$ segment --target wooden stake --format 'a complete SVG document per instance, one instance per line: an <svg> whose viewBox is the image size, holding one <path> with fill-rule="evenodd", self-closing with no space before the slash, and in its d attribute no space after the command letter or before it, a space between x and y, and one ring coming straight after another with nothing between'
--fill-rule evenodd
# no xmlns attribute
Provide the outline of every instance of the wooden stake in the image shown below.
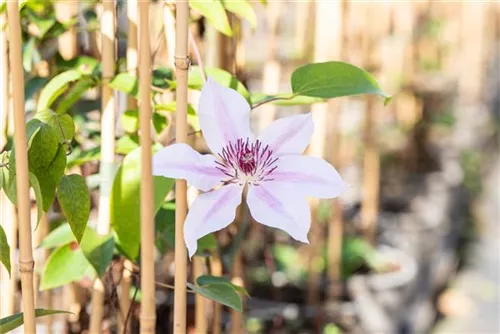
<svg viewBox="0 0 500 334"><path fill-rule="evenodd" d="M138 35L137 31L138 27L138 7L137 0L127 0L127 7L128 30L127 39L127 50L126 55L127 69L129 73L135 76L137 75L138 57L137 47L138 43ZM130 326L128 323L127 328L124 328L124 323L126 315L131 305L130 292L132 281L132 277L131 273L132 267L132 263L125 258L123 266L124 268L120 285L121 294L120 295L120 309L121 317L119 317L118 323L119 333L128 332ZM137 108L138 104L136 99L130 96L127 96L127 109L133 109Z"/></svg>
<svg viewBox="0 0 500 334"><path fill-rule="evenodd" d="M115 149L116 102L114 96L114 90L104 83L101 90L102 98L101 137L100 183L99 211L98 213L97 232L101 235L107 235L109 232L110 210L110 194L114 177ZM115 58L115 0L103 1L103 10L101 18L102 65L103 69L102 71L103 81L108 81L114 76ZM104 286L101 280L97 278L94 284L92 295L92 311L90 319L90 326L89 330L91 334L97 334L101 332L101 326L103 314L104 290Z"/></svg>
<svg viewBox="0 0 500 334"><path fill-rule="evenodd" d="M214 307L213 320L212 334L221 334L221 317L222 305L216 302L213 302ZM218 253L215 250L211 260L211 274L215 276L222 276L223 272L222 262Z"/></svg>
<svg viewBox="0 0 500 334"><path fill-rule="evenodd" d="M139 31L140 35L139 60L140 116L140 130L141 134L140 138L141 152L141 187L140 191L141 197L141 290L142 293L140 321L140 333L155 333L156 318L155 295L154 240L154 214L152 205L153 200L152 151L151 128L151 108L150 93L151 71L151 58L149 40L149 11L150 1L139 1Z"/></svg>
<svg viewBox="0 0 500 334"><path fill-rule="evenodd" d="M199 294L195 294L195 333L207 333L207 324L205 302L206 304L206 298ZM199 256L193 256L193 281L196 281L196 278L204 274L204 258Z"/></svg>
<svg viewBox="0 0 500 334"><path fill-rule="evenodd" d="M176 142L183 143L187 142L187 87L188 71L190 63L188 55L189 3L185 0L178 0L176 10L176 30L175 63L177 84L176 97ZM176 334L186 332L186 304L187 256L183 233L183 227L187 211L187 185L185 180L176 180L176 206L175 229L176 233L175 248L175 283L174 306L174 317L173 332Z"/></svg>
<svg viewBox="0 0 500 334"><path fill-rule="evenodd" d="M278 58L278 26L282 3L278 1L269 2L266 13L268 16L268 26L269 26L267 46L268 52L268 57L264 69L262 83L263 81L263 92L267 94L279 93L279 89L281 73L281 65ZM275 118L276 114L276 105L272 103L267 103L260 108L259 128L261 131L267 127Z"/></svg>
<svg viewBox="0 0 500 334"><path fill-rule="evenodd" d="M34 305L33 272L34 264L32 250L32 241L30 215L30 206L27 149L24 102L24 83L22 63L22 48L21 31L18 0L7 1L7 8L9 35L9 51L12 79L12 86L14 94L14 137L16 168L16 177L18 208L19 236L19 268L21 279L23 306L24 328L24 333L36 333Z"/></svg>

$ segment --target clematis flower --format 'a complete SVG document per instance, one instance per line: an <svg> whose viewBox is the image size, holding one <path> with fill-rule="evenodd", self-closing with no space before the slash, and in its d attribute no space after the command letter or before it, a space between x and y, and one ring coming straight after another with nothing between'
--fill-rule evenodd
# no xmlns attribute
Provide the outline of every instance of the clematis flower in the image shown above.
<svg viewBox="0 0 500 334"><path fill-rule="evenodd" d="M209 78L203 88L201 93L198 112L201 129L208 146L214 155L201 155L186 144L180 143L170 145L158 151L153 158L153 174L171 178L184 179L191 185L205 192L197 197L189 210L184 226L184 239L191 258L197 250L197 239L224 228L234 220L236 209L241 203L244 189L247 189L246 200L251 216L259 223L285 231L296 240L308 243L307 235L310 228L311 220L310 209L305 197L334 198L343 193L348 187L333 167L322 159L301 155L308 144L313 131L313 121L310 113L287 117L276 120L255 139L250 129L250 107L245 99L236 91L221 86Z"/></svg>

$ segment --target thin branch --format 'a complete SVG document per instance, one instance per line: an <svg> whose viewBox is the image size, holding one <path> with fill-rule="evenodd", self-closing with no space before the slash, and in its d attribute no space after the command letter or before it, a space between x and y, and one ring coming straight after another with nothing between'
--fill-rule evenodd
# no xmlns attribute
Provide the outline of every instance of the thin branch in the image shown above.
<svg viewBox="0 0 500 334"><path fill-rule="evenodd" d="M133 310L136 297L137 294L139 289L136 285L135 288L134 294L131 301L130 306L127 313L124 323L123 330L123 334L126 334L128 321L129 321L132 311Z"/></svg>
<svg viewBox="0 0 500 334"><path fill-rule="evenodd" d="M207 77L204 65L198 46L194 37L190 28L188 32L189 36L189 39L191 43L193 50L194 55L198 65L199 66L203 81L207 81Z"/></svg>
<svg viewBox="0 0 500 334"><path fill-rule="evenodd" d="M186 135L189 136L194 135L202 132L200 131L202 130L200 130L196 131L190 132ZM176 137L172 138L167 144L167 146L175 142L176 141Z"/></svg>
<svg viewBox="0 0 500 334"><path fill-rule="evenodd" d="M280 97L278 96L272 97L266 100L264 100L254 105L252 105L251 109L254 109L258 107L267 103L279 100L290 100L294 98L295 96L296 95L292 95L288 97Z"/></svg>

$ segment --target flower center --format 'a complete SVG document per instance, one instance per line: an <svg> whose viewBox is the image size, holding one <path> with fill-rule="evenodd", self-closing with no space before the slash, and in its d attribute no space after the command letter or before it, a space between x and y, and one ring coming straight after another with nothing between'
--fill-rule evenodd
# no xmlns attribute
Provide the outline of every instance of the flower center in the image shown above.
<svg viewBox="0 0 500 334"><path fill-rule="evenodd" d="M261 141L257 140L253 143L250 143L249 139L239 139L235 142L231 142L225 147L219 155L222 161L216 161L219 170L230 178L225 182L232 183L239 183L241 186L247 183L251 185L258 185L260 182L272 180L271 175L277 167L275 162L279 159L273 156L273 151L269 149L269 145L263 146Z"/></svg>

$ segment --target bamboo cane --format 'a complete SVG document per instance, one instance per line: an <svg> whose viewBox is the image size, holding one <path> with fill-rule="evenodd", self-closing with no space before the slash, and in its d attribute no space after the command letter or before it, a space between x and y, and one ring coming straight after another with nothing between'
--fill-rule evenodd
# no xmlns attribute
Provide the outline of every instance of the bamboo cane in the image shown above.
<svg viewBox="0 0 500 334"><path fill-rule="evenodd" d="M16 286L16 269L17 269L15 256L17 249L17 219L14 205L10 201L4 193L0 191L0 223L4 230L9 243L11 268L10 275L2 265L0 271L0 294L3 296L0 299L0 318L8 316L14 313ZM11 127L9 130L9 122L12 119L10 91L10 81L9 70L7 34L6 29L0 32L1 41L2 67L2 90L1 94L2 106L0 122L0 152L7 145L7 134L13 131ZM6 22L6 17L5 13L0 16L0 25L4 26Z"/></svg>
<svg viewBox="0 0 500 334"><path fill-rule="evenodd" d="M107 235L109 232L110 210L110 193L113 181L115 157L115 134L116 112L116 103L113 89L103 83L102 89L101 144L100 179L100 186L99 207L97 227L97 232L102 235ZM101 19L102 65L103 69L102 71L103 81L110 80L114 74L115 58L115 19L114 12L115 2L113 0L103 2L103 10ZM89 330L91 334L96 334L100 333L103 314L104 290L104 286L101 280L97 278L94 283L92 294L92 311L90 319L90 326Z"/></svg>
<svg viewBox="0 0 500 334"><path fill-rule="evenodd" d="M268 49L268 57L264 69L262 83L263 81L263 92L267 94L270 93L278 93L279 89L281 73L281 65L278 58L278 26L282 3L278 1L274 2L270 2L268 6L268 24L269 28L267 45ZM261 131L265 128L275 119L276 113L276 104L268 103L263 105L260 111L259 127Z"/></svg>
<svg viewBox="0 0 500 334"><path fill-rule="evenodd" d="M341 1L332 1L328 2L315 2L315 9L316 20L314 46L314 60L317 62L325 61L338 58L340 54L340 25ZM321 256L321 252L324 242L324 235L321 230L322 226L318 224L317 217L318 200L311 201L313 222L310 235L310 239L315 241L310 247L308 290L307 300L309 304L313 305L319 303L319 295L318 284L320 277L320 273L315 266L315 259ZM312 112L315 128L310 147L310 153L314 156L323 157L325 153L325 139L327 135L326 124L327 126L329 104L325 103L313 105ZM326 27L331 27L333 23L335 26L331 29Z"/></svg>
<svg viewBox="0 0 500 334"><path fill-rule="evenodd" d="M187 81L190 62L188 55L189 4L187 0L177 0L176 25L175 63L177 84L176 99L176 141L184 144L187 140ZM175 229L176 233L175 248L175 283L174 306L174 317L173 332L176 334L186 332L186 279L187 257L183 233L183 227L187 211L187 188L186 181L182 180L176 180L176 210Z"/></svg>
<svg viewBox="0 0 500 334"><path fill-rule="evenodd" d="M127 50L126 55L127 69L129 73L135 76L137 75L138 53L137 54L138 35L137 31L138 19L138 7L137 0L127 0L127 7L128 30L127 41ZM130 327L129 325L124 329L124 323L125 317L131 305L130 295L129 293L132 282L131 269L132 271L132 263L126 259L124 261L124 268L120 285L121 294L120 295L120 310L121 316L119 319L119 333L127 332ZM127 109L133 109L137 108L137 100L131 96L127 96Z"/></svg>
<svg viewBox="0 0 500 334"><path fill-rule="evenodd" d="M206 311L205 306L206 298L199 294L195 294L195 333L207 333L207 326ZM204 258L196 255L193 259L193 282L198 277L204 274Z"/></svg>
<svg viewBox="0 0 500 334"><path fill-rule="evenodd" d="M140 114L140 129L141 135L140 139L141 151L141 186L140 191L141 199L140 203L141 219L141 293L142 291L140 322L140 333L155 333L156 316L155 299L155 280L154 257L154 217L152 205L153 201L153 187L151 145L152 145L151 134L151 110L150 93L151 71L151 59L149 41L149 1L141 1L139 4L139 31L140 35L139 60Z"/></svg>
<svg viewBox="0 0 500 334"><path fill-rule="evenodd" d="M21 279L23 306L24 330L27 333L36 333L34 308L33 272L34 264L32 250L29 186L26 133L25 122L24 99L24 83L22 61L21 29L20 22L18 1L14 0L7 3L7 9L9 33L9 44L10 48L9 52L12 78L12 87L15 94L13 97L14 101L14 136L16 167L16 177L18 208L19 238L19 268Z"/></svg>
<svg viewBox="0 0 500 334"><path fill-rule="evenodd" d="M212 330L212 334L221 334L221 327L220 325L221 321L221 317L222 305L216 302L213 303L214 307L213 324ZM217 251L215 251L211 259L211 274L215 276L222 276L223 272L222 262L219 255Z"/></svg>

